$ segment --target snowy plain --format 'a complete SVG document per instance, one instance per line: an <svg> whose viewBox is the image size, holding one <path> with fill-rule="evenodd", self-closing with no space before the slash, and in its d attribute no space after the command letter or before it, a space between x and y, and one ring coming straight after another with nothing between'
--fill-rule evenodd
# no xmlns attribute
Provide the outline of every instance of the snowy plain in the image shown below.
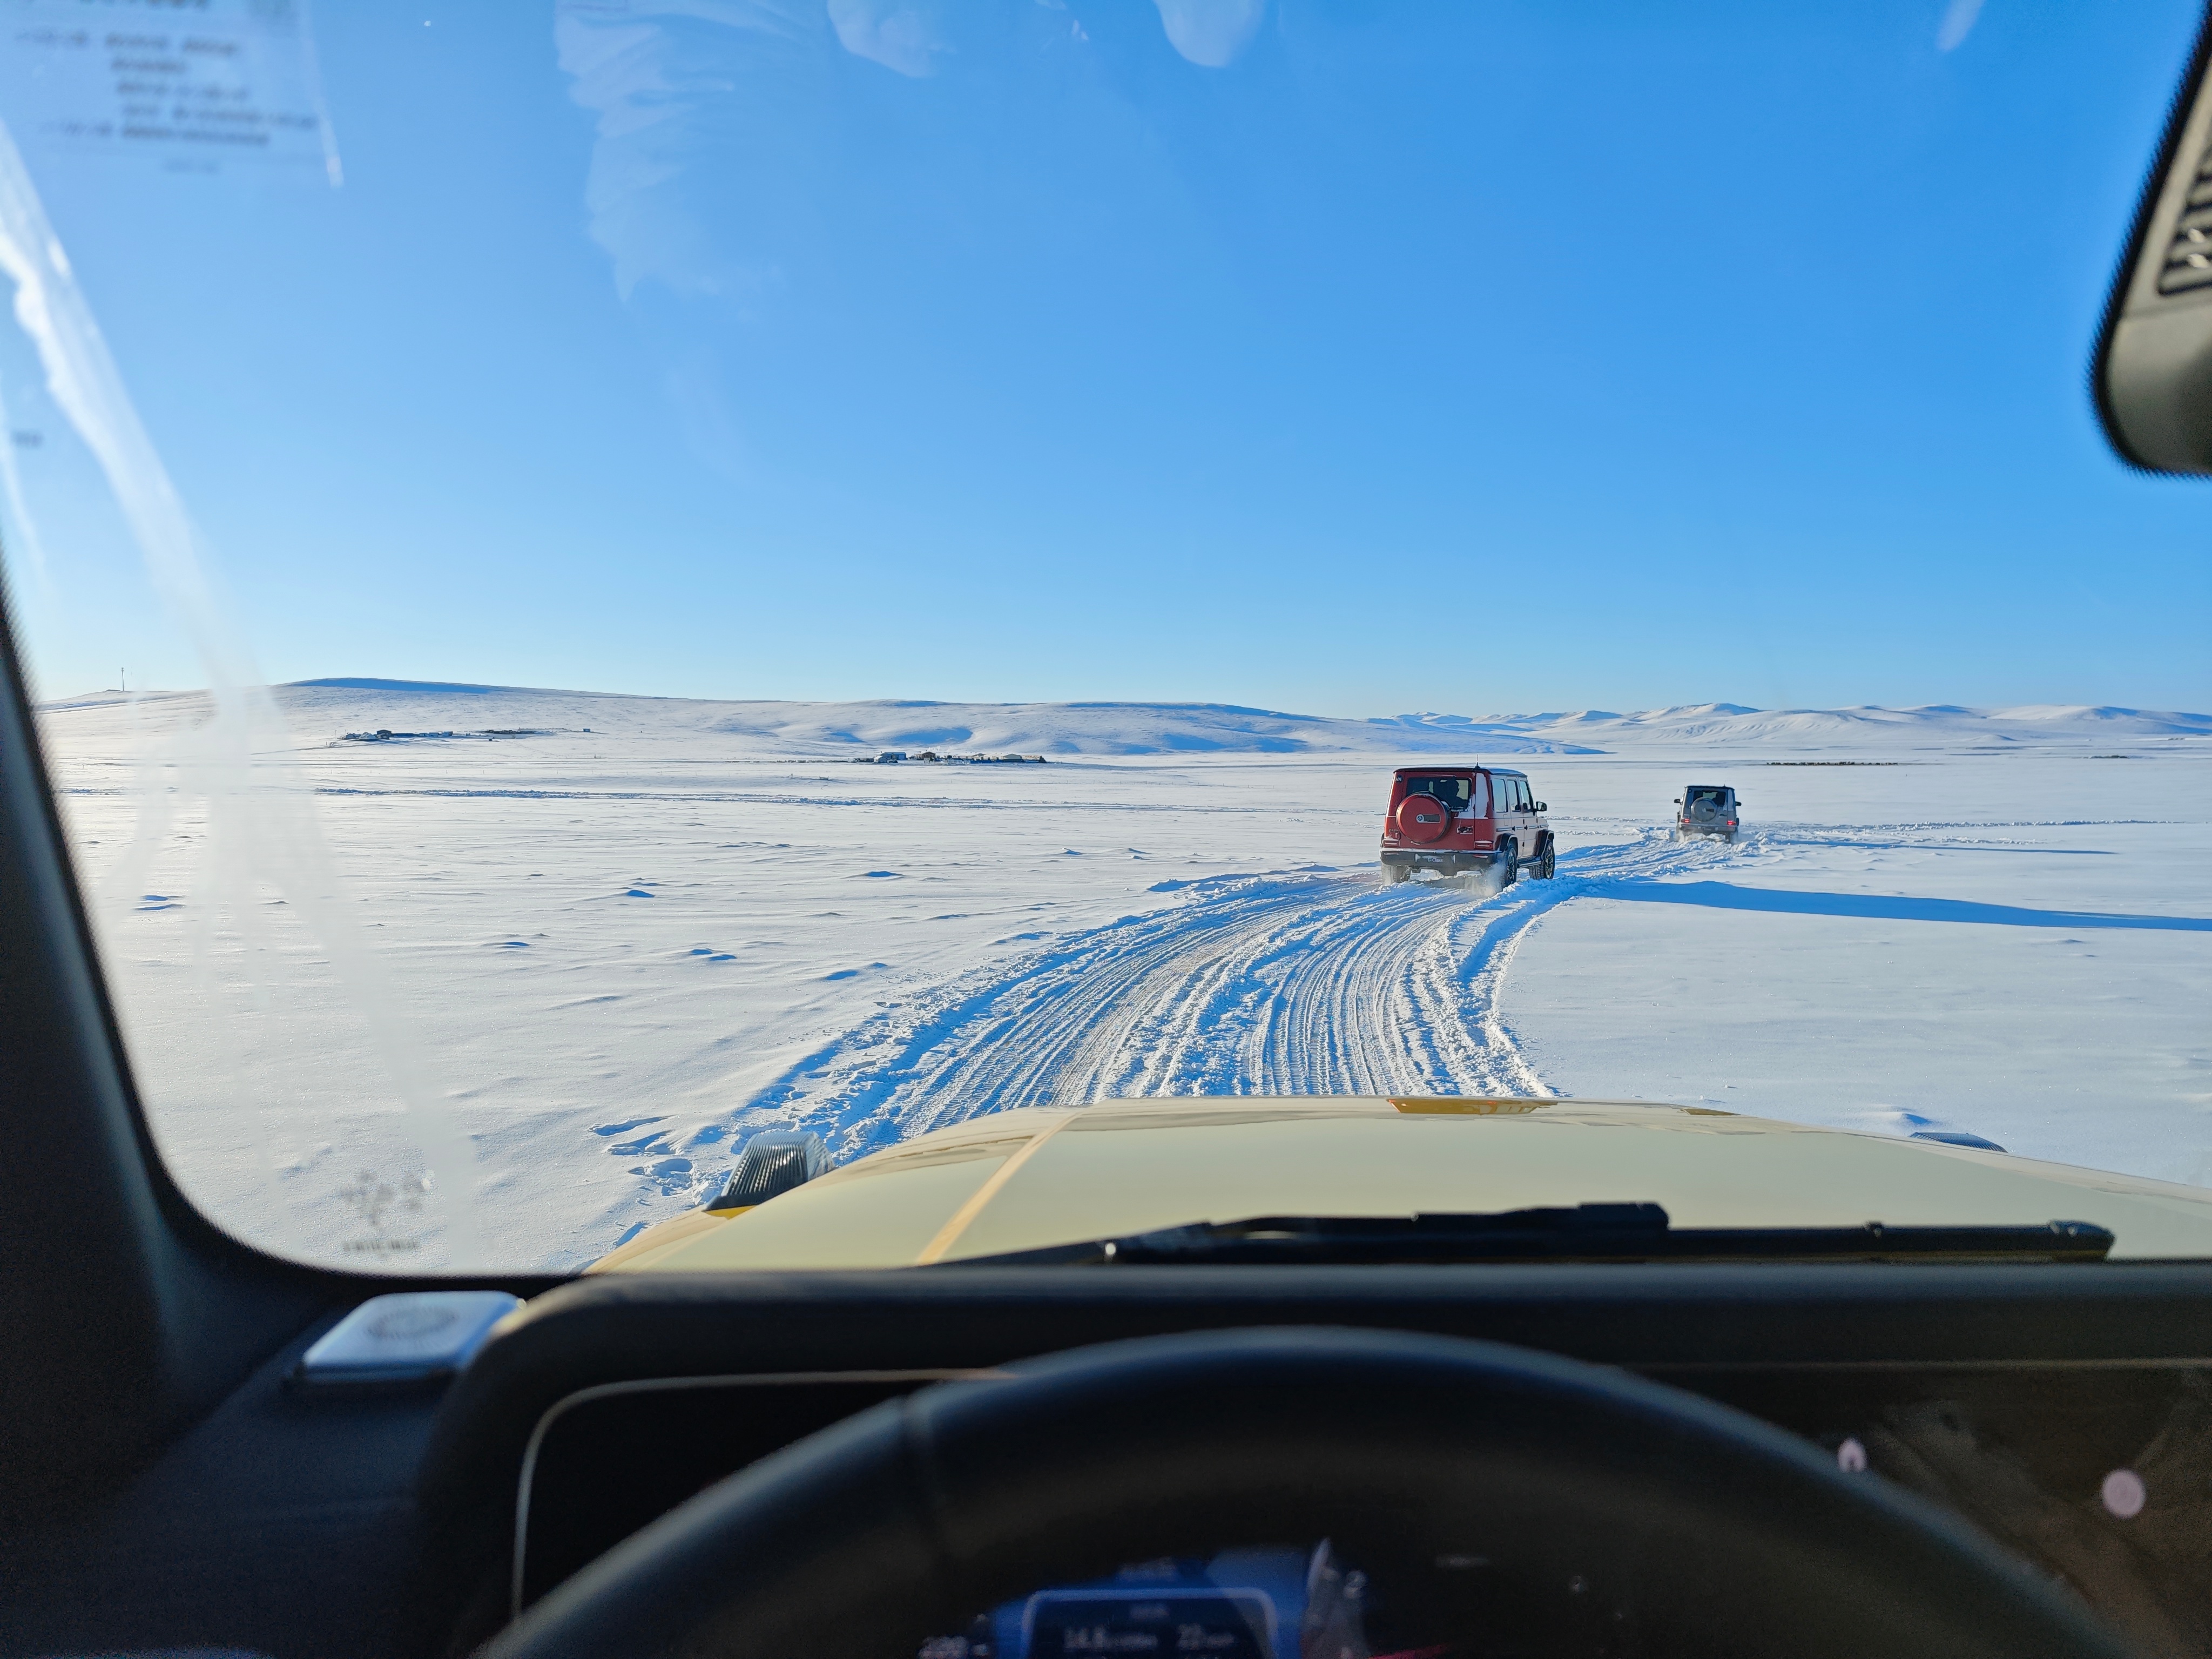
<svg viewBox="0 0 2212 1659"><path fill-rule="evenodd" d="M1640 714L1329 720L1209 705L714 702L353 680L275 688L247 774L193 764L204 696L100 693L46 704L42 726L138 1077L162 1150L191 1196L234 1231L280 1252L358 1265L574 1267L692 1201L761 1127L816 1128L841 1158L1004 1106L1194 1091L1528 1093L1665 1099L1863 1129L1964 1128L2027 1155L2182 1181L2212 1182L2212 717L2107 709L1756 711L1724 704ZM1492 894L1476 882L1378 885L1374 850L1392 765L1447 757L1519 765L1548 803L1562 851L1558 878ZM1671 800L1690 781L1735 784L1747 824L1736 845L1670 840ZM1049 755L1045 765L853 764L883 748Z"/></svg>

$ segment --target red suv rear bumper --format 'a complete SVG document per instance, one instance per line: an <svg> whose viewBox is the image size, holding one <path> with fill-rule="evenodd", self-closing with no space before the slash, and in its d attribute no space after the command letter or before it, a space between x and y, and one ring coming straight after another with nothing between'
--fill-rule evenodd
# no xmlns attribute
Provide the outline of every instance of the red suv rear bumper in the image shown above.
<svg viewBox="0 0 2212 1659"><path fill-rule="evenodd" d="M1385 846L1379 853L1380 862L1385 865L1436 870L1451 873L1488 868L1498 860L1496 850L1464 851L1401 848Z"/></svg>

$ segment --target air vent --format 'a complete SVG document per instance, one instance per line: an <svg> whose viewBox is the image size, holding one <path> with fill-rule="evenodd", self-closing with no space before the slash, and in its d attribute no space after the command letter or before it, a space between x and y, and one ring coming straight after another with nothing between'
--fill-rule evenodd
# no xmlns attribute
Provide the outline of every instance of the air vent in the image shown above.
<svg viewBox="0 0 2212 1659"><path fill-rule="evenodd" d="M832 1164L823 1141L811 1132L783 1131L757 1133L747 1143L725 1186L701 1205L701 1209L710 1212L755 1206L827 1172Z"/></svg>
<svg viewBox="0 0 2212 1659"><path fill-rule="evenodd" d="M2212 287L2212 148L2208 148L2200 160L2156 287L2161 295L2172 295Z"/></svg>

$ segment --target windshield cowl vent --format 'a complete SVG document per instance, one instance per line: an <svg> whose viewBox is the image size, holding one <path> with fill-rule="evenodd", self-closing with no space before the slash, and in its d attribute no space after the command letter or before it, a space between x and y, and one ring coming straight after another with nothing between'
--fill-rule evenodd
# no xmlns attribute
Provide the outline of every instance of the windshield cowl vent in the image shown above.
<svg viewBox="0 0 2212 1659"><path fill-rule="evenodd" d="M823 1139L809 1131L766 1132L754 1136L744 1147L726 1184L699 1206L708 1212L753 1207L829 1171L832 1163Z"/></svg>

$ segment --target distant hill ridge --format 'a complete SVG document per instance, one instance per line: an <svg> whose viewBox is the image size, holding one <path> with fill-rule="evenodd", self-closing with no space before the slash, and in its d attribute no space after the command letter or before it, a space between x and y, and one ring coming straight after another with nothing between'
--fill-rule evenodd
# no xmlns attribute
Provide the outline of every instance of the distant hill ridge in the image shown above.
<svg viewBox="0 0 2212 1659"><path fill-rule="evenodd" d="M2212 737L2212 715L2105 706L2040 705L1996 708L1933 704L1912 708L1764 709L1724 702L1626 713L1594 709L1482 716L1427 711L1362 720L1303 714L1223 703L1109 702L979 703L908 699L819 702L693 699L344 676L272 687L290 722L303 738L365 730L549 728L650 742L719 738L743 750L827 758L883 749L1038 752L1062 756L1344 753L1470 757L1682 746L1856 750L2002 749L2056 742L2135 743ZM42 705L49 715L89 712L125 703L121 693L98 692ZM142 705L199 693L137 693Z"/></svg>

